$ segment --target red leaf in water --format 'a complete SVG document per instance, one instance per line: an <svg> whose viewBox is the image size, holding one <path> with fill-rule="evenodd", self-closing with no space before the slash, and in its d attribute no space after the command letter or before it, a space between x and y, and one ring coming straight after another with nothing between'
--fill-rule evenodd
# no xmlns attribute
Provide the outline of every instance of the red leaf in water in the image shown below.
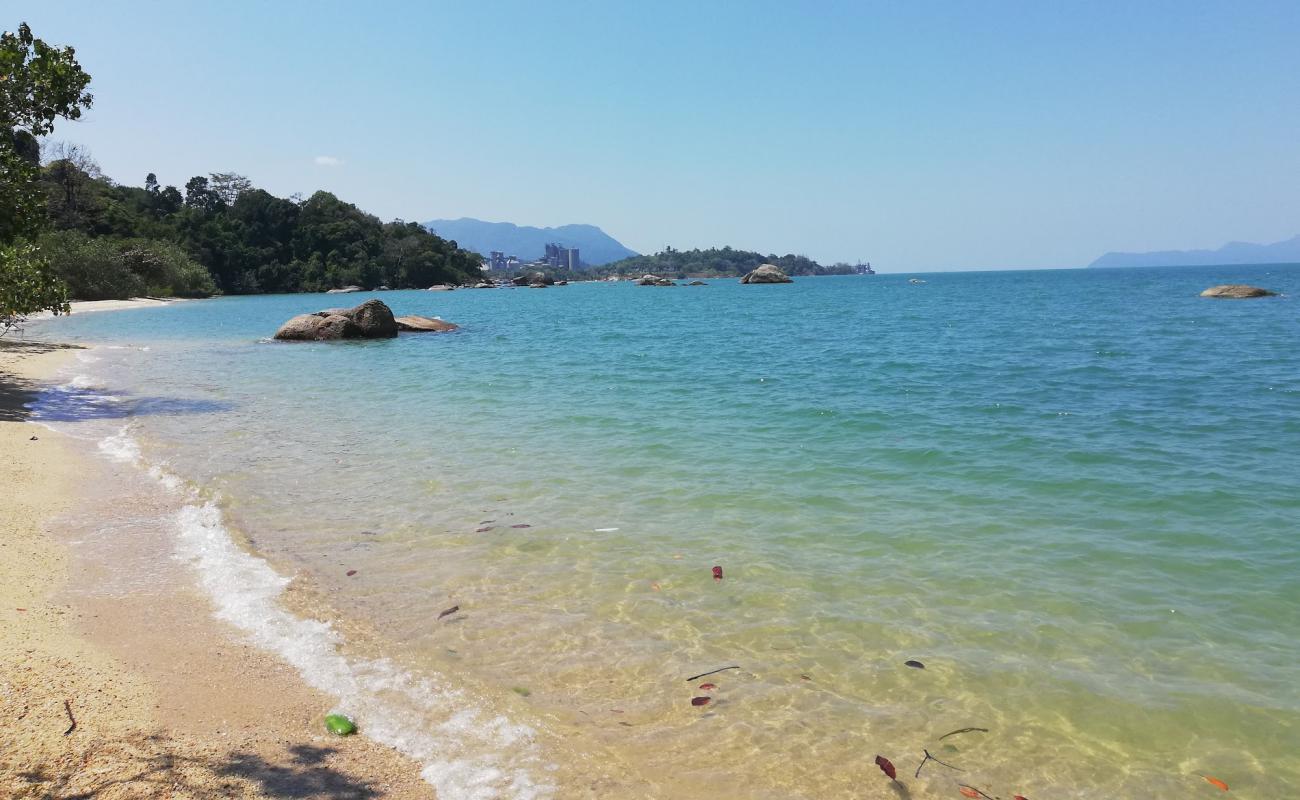
<svg viewBox="0 0 1300 800"><path fill-rule="evenodd" d="M723 580L723 570L721 566L714 566L712 569L713 578L716 580Z"/></svg>
<svg viewBox="0 0 1300 800"><path fill-rule="evenodd" d="M963 785L959 787L960 793L964 796L970 798L976 798L980 797L980 793L976 790L968 786Z"/></svg>
<svg viewBox="0 0 1300 800"><path fill-rule="evenodd" d="M711 698L704 696L701 696L692 698L691 702L693 706L702 706L706 705L711 702Z"/></svg>
<svg viewBox="0 0 1300 800"><path fill-rule="evenodd" d="M477 533L487 532L493 529L493 526L486 526L476 529Z"/></svg>
<svg viewBox="0 0 1300 800"><path fill-rule="evenodd" d="M441 619L457 612L460 610L458 605L457 605L443 611L439 614L437 619L441 620Z"/></svg>
<svg viewBox="0 0 1300 800"><path fill-rule="evenodd" d="M1027 800L1029 799L1021 795L1014 795L1012 800Z"/></svg>
<svg viewBox="0 0 1300 800"><path fill-rule="evenodd" d="M350 577L355 575L356 573L357 575L357 570L353 569L346 572L346 576Z"/></svg>
<svg viewBox="0 0 1300 800"><path fill-rule="evenodd" d="M896 775L896 769L890 760L878 754L875 758L875 764L892 780L897 780Z"/></svg>
<svg viewBox="0 0 1300 800"><path fill-rule="evenodd" d="M708 691L713 690L717 688L715 684L711 683L704 683L699 685L699 689L704 691Z"/></svg>
<svg viewBox="0 0 1300 800"><path fill-rule="evenodd" d="M520 529L529 528L532 526L529 524L514 524L510 527L514 529Z"/></svg>
<svg viewBox="0 0 1300 800"><path fill-rule="evenodd" d="M1213 777L1203 775L1202 778L1212 785L1224 791L1228 791L1229 789L1228 785L1223 781Z"/></svg>
<svg viewBox="0 0 1300 800"><path fill-rule="evenodd" d="M909 660L903 663L907 666L912 668L921 669L926 669L923 663L919 661L915 660Z"/></svg>

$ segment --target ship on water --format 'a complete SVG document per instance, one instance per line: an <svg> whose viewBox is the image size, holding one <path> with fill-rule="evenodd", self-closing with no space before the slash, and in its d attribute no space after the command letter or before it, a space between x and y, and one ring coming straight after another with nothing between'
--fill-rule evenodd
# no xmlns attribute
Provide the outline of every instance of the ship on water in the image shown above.
<svg viewBox="0 0 1300 800"><path fill-rule="evenodd" d="M877 274L871 266L870 261L864 264L860 262L854 266L854 274L861 275L872 275Z"/></svg>

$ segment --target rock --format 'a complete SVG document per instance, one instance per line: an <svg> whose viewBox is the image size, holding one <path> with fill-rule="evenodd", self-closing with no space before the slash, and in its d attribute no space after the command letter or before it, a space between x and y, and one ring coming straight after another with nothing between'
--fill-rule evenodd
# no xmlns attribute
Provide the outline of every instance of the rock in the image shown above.
<svg viewBox="0 0 1300 800"><path fill-rule="evenodd" d="M660 277L652 274L646 274L641 278L636 281L636 285L647 286L656 285L661 279Z"/></svg>
<svg viewBox="0 0 1300 800"><path fill-rule="evenodd" d="M455 287L448 285L435 285L428 288L427 291L453 291Z"/></svg>
<svg viewBox="0 0 1300 800"><path fill-rule="evenodd" d="M305 340L309 341L366 338L391 338L397 335L398 327L390 309L381 300L371 299L351 309L329 309L324 311L296 316L281 326L273 338L280 340Z"/></svg>
<svg viewBox="0 0 1300 800"><path fill-rule="evenodd" d="M528 288L540 289L544 289L548 286L544 283L538 282L536 283L530 283Z"/></svg>
<svg viewBox="0 0 1300 800"><path fill-rule="evenodd" d="M741 278L739 283L746 284L775 283L790 283L794 282L787 275L776 266L768 264L763 264Z"/></svg>
<svg viewBox="0 0 1300 800"><path fill-rule="evenodd" d="M705 282L700 280L693 280L686 285L691 286L705 286L710 285Z"/></svg>
<svg viewBox="0 0 1300 800"><path fill-rule="evenodd" d="M566 286L568 285L568 281L564 280L559 280L554 283L555 286Z"/></svg>
<svg viewBox="0 0 1300 800"><path fill-rule="evenodd" d="M512 283L516 286L530 286L534 284L539 284L549 285L554 283L554 279L547 277L543 272L532 272L512 279Z"/></svg>
<svg viewBox="0 0 1300 800"><path fill-rule="evenodd" d="M394 318L400 330L414 332L441 332L458 330L458 325L436 318L432 318L414 315L404 316Z"/></svg>
<svg viewBox="0 0 1300 800"><path fill-rule="evenodd" d="M327 290L326 294L339 294L361 292L365 290L361 287L353 285L346 287L328 290Z"/></svg>
<svg viewBox="0 0 1300 800"><path fill-rule="evenodd" d="M474 288L479 289L489 289L496 288L494 283L486 282L481 282L474 285Z"/></svg>
<svg viewBox="0 0 1300 800"><path fill-rule="evenodd" d="M373 291L391 291L390 287L384 285L380 285Z"/></svg>
<svg viewBox="0 0 1300 800"><path fill-rule="evenodd" d="M399 330L391 311L387 305L378 299L372 299L366 301L350 311L347 315L356 325L362 329L362 338L388 338L395 337Z"/></svg>
<svg viewBox="0 0 1300 800"><path fill-rule="evenodd" d="M1219 285L1207 289L1200 293L1200 297L1239 299L1274 296L1278 293L1263 288L1246 285Z"/></svg>

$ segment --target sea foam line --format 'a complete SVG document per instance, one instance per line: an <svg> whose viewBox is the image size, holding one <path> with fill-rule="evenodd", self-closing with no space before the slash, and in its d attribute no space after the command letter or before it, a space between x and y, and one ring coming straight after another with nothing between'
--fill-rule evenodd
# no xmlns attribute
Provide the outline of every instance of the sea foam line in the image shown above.
<svg viewBox="0 0 1300 800"><path fill-rule="evenodd" d="M338 699L334 711L351 716L368 737L421 763L421 776L445 800L543 800L552 796L555 787L533 775L551 769L541 758L533 729L474 707L462 691L439 687L428 678L414 676L386 659L349 658L339 653L342 637L329 623L296 617L282 607L278 599L290 582L264 560L240 548L226 529L219 506L190 489L184 490L185 502L175 517L175 556L195 569L200 584L213 603L215 616L236 626L258 646L290 663L309 685ZM168 490L179 493L184 488L180 478L159 465L146 463L130 423L98 442L101 454L120 463L132 463L143 469Z"/></svg>

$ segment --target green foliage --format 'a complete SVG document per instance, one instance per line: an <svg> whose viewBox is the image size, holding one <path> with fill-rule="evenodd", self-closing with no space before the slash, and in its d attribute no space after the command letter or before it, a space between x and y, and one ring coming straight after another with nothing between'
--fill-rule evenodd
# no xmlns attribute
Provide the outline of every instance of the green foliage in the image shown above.
<svg viewBox="0 0 1300 800"><path fill-rule="evenodd" d="M216 294L216 287L208 271L188 256L183 249L173 243L144 239L93 238L77 231L58 231L45 235L40 242L42 255L46 258L53 273L66 283L72 296L82 300L125 299L138 296L172 297L201 297Z"/></svg>
<svg viewBox="0 0 1300 800"><path fill-rule="evenodd" d="M659 253L628 258L604 266L599 272L607 274L641 275L648 273L666 277L718 277L743 275L763 264L773 264L789 275L814 275L851 274L852 268L847 265L824 266L804 256L789 254L784 256L766 255L751 251L736 250L730 247L683 251L669 247Z"/></svg>
<svg viewBox="0 0 1300 800"><path fill-rule="evenodd" d="M115 185L98 174L98 168L76 147L66 147L43 169L50 221L55 228L113 239L145 240L176 245L209 273L217 291L232 293L317 291L352 284L368 287L423 288L436 283L462 283L478 279L480 257L431 234L416 223L385 223L327 192L318 192L305 202L277 198L233 172L193 177L186 183L184 198L174 186L161 187L151 172L142 188ZM83 291L106 292L105 285L122 280L113 296L131 291L134 285L120 269L94 281L83 275L73 283L73 296L83 298Z"/></svg>
<svg viewBox="0 0 1300 800"><path fill-rule="evenodd" d="M18 326L31 314L46 310L56 313L68 313L67 287L53 275L39 252L32 245L0 246L0 336Z"/></svg>

